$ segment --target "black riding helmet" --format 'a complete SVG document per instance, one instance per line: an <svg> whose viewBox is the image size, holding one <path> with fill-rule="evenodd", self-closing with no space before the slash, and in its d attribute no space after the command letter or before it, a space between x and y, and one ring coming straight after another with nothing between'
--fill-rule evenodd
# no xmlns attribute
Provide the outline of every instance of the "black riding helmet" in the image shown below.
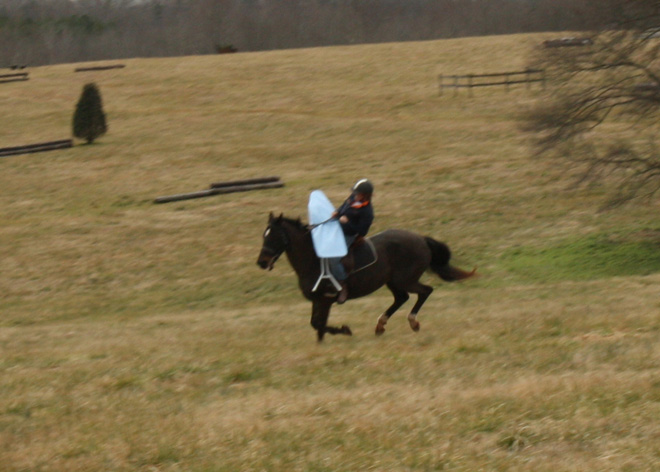
<svg viewBox="0 0 660 472"><path fill-rule="evenodd" d="M361 179L354 185L353 189L353 193L360 193L368 195L372 194L374 189L373 184L367 179Z"/></svg>

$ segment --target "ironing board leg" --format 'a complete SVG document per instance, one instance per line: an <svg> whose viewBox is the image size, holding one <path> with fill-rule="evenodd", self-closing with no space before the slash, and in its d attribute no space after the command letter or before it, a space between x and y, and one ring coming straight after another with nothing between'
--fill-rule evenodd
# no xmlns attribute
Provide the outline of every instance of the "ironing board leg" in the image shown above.
<svg viewBox="0 0 660 472"><path fill-rule="evenodd" d="M316 292L322 280L326 279L330 280L333 285L338 291L341 290L341 285L336 279L333 275L330 269L330 263L328 258L320 258L321 268L321 273L315 285L312 290L312 292Z"/></svg>

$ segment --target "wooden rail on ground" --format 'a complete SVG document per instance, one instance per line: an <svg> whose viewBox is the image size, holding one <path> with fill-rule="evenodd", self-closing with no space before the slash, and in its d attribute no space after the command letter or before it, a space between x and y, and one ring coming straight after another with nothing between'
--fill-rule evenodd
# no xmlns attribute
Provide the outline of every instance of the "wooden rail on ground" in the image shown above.
<svg viewBox="0 0 660 472"><path fill-rule="evenodd" d="M526 84L529 90L531 83L541 82L545 89L545 71L538 69L527 69L522 71L482 74L453 75L449 76L439 75L439 95L443 95L443 88L454 88L456 94L459 88L468 88L471 96L473 87L499 86L504 85L508 91L511 85L520 84ZM450 79L450 83L446 83L445 79Z"/></svg>
<svg viewBox="0 0 660 472"><path fill-rule="evenodd" d="M280 188L285 184L278 179L280 178L268 177L267 178L242 180L230 182L221 182L212 184L210 189L195 192L165 196L156 198L153 203L165 203L193 199L206 197L216 195L264 189Z"/></svg>
<svg viewBox="0 0 660 472"><path fill-rule="evenodd" d="M22 73L18 73L4 74L0 75L0 83L6 83L20 81L25 81L29 79L29 74L26 72Z"/></svg>
<svg viewBox="0 0 660 472"><path fill-rule="evenodd" d="M221 182L212 183L209 188L220 188L236 186L245 185L264 184L269 183L280 182L280 177L276 176L271 176L269 177L257 178L241 180Z"/></svg>
<svg viewBox="0 0 660 472"><path fill-rule="evenodd" d="M118 64L116 65L101 66L83 67L77 68L73 71L76 72L97 71L116 69L124 68L126 66L122 64Z"/></svg>
<svg viewBox="0 0 660 472"><path fill-rule="evenodd" d="M566 38L562 38L547 40L543 41L543 46L547 48L569 47L584 46L589 46L593 44L592 38L582 38L568 37Z"/></svg>
<svg viewBox="0 0 660 472"><path fill-rule="evenodd" d="M63 149L73 147L73 139L65 139L67 140L62 140L39 143L27 145L12 147L0 148L0 157L32 153L42 152Z"/></svg>

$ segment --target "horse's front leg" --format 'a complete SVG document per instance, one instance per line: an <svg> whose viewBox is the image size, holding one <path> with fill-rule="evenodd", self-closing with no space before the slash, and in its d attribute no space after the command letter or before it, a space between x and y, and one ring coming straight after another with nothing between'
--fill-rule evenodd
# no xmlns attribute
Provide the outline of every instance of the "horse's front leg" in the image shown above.
<svg viewBox="0 0 660 472"><path fill-rule="evenodd" d="M325 333L333 334L338 334L353 335L350 329L347 325L343 325L340 327L328 326L327 323L331 307L334 300L330 298L318 298L313 300L311 323L312 327L317 331L318 342L322 342Z"/></svg>

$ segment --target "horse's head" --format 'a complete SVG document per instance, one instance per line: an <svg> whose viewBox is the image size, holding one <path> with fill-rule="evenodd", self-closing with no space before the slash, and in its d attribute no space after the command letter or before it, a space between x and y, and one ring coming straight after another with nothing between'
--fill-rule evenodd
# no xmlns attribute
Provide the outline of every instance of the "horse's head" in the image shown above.
<svg viewBox="0 0 660 472"><path fill-rule="evenodd" d="M290 243L290 239L285 229L282 224L283 220L283 214L275 218L272 213L269 216L268 225L263 235L263 243L261 251L258 258L257 263L262 269L272 270L275 263L278 259L286 250Z"/></svg>

